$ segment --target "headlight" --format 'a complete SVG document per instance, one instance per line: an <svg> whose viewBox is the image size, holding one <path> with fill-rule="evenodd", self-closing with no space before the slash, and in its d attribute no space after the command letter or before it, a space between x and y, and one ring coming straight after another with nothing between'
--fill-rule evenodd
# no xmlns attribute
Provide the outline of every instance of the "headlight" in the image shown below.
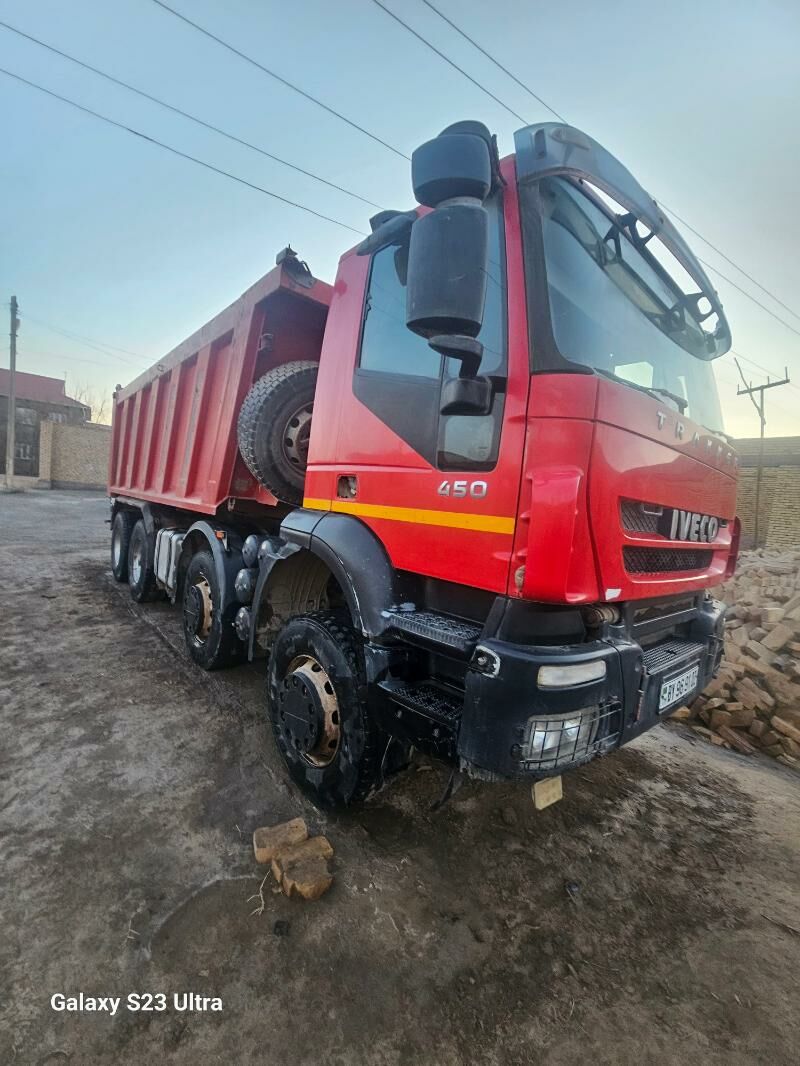
<svg viewBox="0 0 800 1066"><path fill-rule="evenodd" d="M603 679L606 675L606 660L593 660L583 663L564 665L544 665L539 668L537 681L539 688L567 688Z"/></svg>
<svg viewBox="0 0 800 1066"><path fill-rule="evenodd" d="M587 755L597 735L598 719L595 707L560 715L529 719L527 726L527 737L523 755L524 760L536 764L535 769L550 769L563 764L575 761Z"/></svg>

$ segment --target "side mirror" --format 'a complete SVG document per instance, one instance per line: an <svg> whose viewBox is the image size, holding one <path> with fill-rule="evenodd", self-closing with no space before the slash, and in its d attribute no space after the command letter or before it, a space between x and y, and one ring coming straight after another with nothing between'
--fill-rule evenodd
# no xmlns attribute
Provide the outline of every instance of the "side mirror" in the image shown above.
<svg viewBox="0 0 800 1066"><path fill-rule="evenodd" d="M493 388L491 380L484 376L471 377L467 378L460 376L446 381L442 389L440 410L443 415L482 415L489 414L492 408Z"/></svg>
<svg viewBox="0 0 800 1066"><path fill-rule="evenodd" d="M461 123L451 127L416 150L412 158L412 181L417 202L434 209L415 221L411 230L408 264L406 318L408 328L426 338L431 346L446 355L462 360L461 379L475 378L481 361L482 347L476 339L483 321L488 265L488 214L482 203L490 192L493 179L493 142L488 130L479 123Z"/></svg>
<svg viewBox="0 0 800 1066"><path fill-rule="evenodd" d="M428 338L438 335L476 337L482 325L485 304L488 249L488 213L479 201L466 201L448 202L418 219L412 227L409 248L406 302L406 324L411 330Z"/></svg>

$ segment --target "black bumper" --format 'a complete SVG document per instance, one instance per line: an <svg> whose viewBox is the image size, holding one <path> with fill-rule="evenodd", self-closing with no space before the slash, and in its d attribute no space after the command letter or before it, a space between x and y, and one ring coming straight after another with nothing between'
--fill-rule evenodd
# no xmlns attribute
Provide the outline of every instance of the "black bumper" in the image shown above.
<svg viewBox="0 0 800 1066"><path fill-rule="evenodd" d="M464 705L456 748L463 767L477 775L536 779L554 776L625 744L657 723L666 714L701 691L718 670L722 651L725 608L721 602L698 597L691 619L675 629L637 641L634 625L606 626L598 638L581 643L525 645L502 639L504 627L500 621L493 636L484 631L467 673ZM567 688L541 688L538 683L539 667L546 665L570 665L605 662L605 677ZM677 678L689 677L667 693L672 695L692 680L697 669L697 682L691 690L660 706L662 685ZM514 611L514 603L508 600L508 611Z"/></svg>

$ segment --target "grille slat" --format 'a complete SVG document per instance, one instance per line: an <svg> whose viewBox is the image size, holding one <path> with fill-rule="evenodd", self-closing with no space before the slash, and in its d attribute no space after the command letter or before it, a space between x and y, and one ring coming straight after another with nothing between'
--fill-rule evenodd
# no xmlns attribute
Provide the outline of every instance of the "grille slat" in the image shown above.
<svg viewBox="0 0 800 1066"><path fill-rule="evenodd" d="M627 531L645 533L657 533L660 513L645 513L642 508L646 507L651 511L662 511L662 508L654 504L642 503L632 500L622 500L620 506L622 525Z"/></svg>
<svg viewBox="0 0 800 1066"><path fill-rule="evenodd" d="M644 664L646 672L650 675L660 673L672 667L688 660L701 658L705 651L705 646L701 643L675 638L651 647L644 651Z"/></svg>
<svg viewBox="0 0 800 1066"><path fill-rule="evenodd" d="M626 571L637 574L700 571L708 567L712 559L713 551L709 549L693 549L634 547L625 546L623 550L623 558Z"/></svg>

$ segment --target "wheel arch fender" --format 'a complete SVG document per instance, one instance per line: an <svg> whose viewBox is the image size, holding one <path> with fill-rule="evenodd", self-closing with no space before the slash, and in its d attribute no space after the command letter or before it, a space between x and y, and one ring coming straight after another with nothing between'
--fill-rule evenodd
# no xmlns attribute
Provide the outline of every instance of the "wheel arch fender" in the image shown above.
<svg viewBox="0 0 800 1066"><path fill-rule="evenodd" d="M179 602L182 598L184 581L190 560L194 554L207 548L212 554L221 595L220 609L224 612L237 602L234 587L236 575L243 566L242 549L243 542L239 533L227 528L214 525L204 520L198 520L189 527L185 534L178 563L175 602Z"/></svg>
<svg viewBox="0 0 800 1066"><path fill-rule="evenodd" d="M381 541L361 520L354 516L329 512L323 513L301 508L290 513L281 525L281 536L288 542L307 549L324 561L341 587L355 627L369 640L380 636L388 626L386 614L398 601L396 572Z"/></svg>

